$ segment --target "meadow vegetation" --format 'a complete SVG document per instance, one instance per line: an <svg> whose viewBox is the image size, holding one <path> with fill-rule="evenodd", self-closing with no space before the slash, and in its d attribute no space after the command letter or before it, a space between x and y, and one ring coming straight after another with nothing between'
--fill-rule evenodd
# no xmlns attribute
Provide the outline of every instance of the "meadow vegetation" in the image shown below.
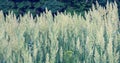
<svg viewBox="0 0 120 63"><path fill-rule="evenodd" d="M60 13L58 12L56 16L53 19L51 12L46 9L46 12L42 13L40 16L36 16L33 20L33 16L29 12L23 16L21 16L17 19L15 14L11 12L5 17L2 11L0 11L0 63L120 63L120 30L119 23L118 10L116 2L112 3L107 3L106 7L102 7L97 3L96 5L92 5L92 9L89 10L91 11L86 12L84 17L75 13L72 15L69 13L63 12L65 13Z"/></svg>

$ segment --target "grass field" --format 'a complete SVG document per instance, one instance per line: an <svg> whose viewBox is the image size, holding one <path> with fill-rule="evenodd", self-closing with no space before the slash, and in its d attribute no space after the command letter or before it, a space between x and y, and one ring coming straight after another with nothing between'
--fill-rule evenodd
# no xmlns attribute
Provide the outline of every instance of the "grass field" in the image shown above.
<svg viewBox="0 0 120 63"><path fill-rule="evenodd" d="M4 16L2 11L0 11L0 63L120 63L120 29L119 24L118 11L117 4L115 3L107 3L106 7L101 7L97 2L97 6L93 5L91 9L87 12L86 12L84 17L75 13L72 15L69 13L58 13L53 19L51 12L51 11L46 10L46 12L37 17L33 19L33 16L29 13L19 17L19 19L17 19L15 15L11 12L5 17Z"/></svg>

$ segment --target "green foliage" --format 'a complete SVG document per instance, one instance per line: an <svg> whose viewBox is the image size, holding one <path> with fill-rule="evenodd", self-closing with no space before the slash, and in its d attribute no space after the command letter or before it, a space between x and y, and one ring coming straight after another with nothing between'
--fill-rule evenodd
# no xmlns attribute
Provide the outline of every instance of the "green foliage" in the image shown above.
<svg viewBox="0 0 120 63"><path fill-rule="evenodd" d="M18 8L19 9L23 9L21 8L26 9L31 7L31 3L28 1L22 1L24 2L16 3Z"/></svg>
<svg viewBox="0 0 120 63"><path fill-rule="evenodd" d="M88 11L92 6L92 2L93 3L95 4L96 0L79 0L81 1L77 0L54 0L59 2L58 3L53 3L53 2L55 1L49 0L0 0L0 10L1 10L5 11L3 12L7 14L9 10L12 11L10 10L14 11L14 13L18 16L20 14L24 14L28 12L29 10L35 17L35 14L38 14L42 12L40 10L41 6L49 7L47 8L50 9L52 12L53 10L53 13L57 11L55 10L59 10L63 7L61 6L67 6L67 8L63 9L67 11L67 12L71 12L73 14L74 11L78 13L78 14L81 13L83 14L81 15L84 15L84 11ZM98 0L99 4L103 6L105 6L107 2L107 0L103 0ZM118 9L119 7L120 9L119 0L116 0L118 5ZM47 4L49 5L46 5L44 4L48 1L49 1L51 2ZM114 0L108 0L109 1L114 2ZM52 2L54 5L50 6L51 3L52 5ZM120 16L120 11L119 14ZM30 10L31 9L33 10Z"/></svg>
<svg viewBox="0 0 120 63"><path fill-rule="evenodd" d="M63 56L64 61L63 59L64 63L73 63L73 52L71 51L66 51Z"/></svg>

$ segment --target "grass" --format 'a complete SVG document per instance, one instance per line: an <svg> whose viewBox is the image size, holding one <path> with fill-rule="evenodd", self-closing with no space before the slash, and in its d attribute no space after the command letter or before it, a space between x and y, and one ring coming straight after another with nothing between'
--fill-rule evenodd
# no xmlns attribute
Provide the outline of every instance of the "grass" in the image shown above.
<svg viewBox="0 0 120 63"><path fill-rule="evenodd" d="M0 11L0 63L119 63L120 61L120 35L118 23L119 21L118 14L118 10L116 2L113 3L107 3L106 7L101 7L97 2L97 6L93 5L91 10L87 12L85 12L85 17L83 17L74 13L74 15L63 13L58 13L53 19L51 12L52 11L45 10L47 11L39 16L38 16L34 19L33 20L33 16L29 13L19 17L19 19L17 19L15 15L11 11L5 18L2 11Z"/></svg>

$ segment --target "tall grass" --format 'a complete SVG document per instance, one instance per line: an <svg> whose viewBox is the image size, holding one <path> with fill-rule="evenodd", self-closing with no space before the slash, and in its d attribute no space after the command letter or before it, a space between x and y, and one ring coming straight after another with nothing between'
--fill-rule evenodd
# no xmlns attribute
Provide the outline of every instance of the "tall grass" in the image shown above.
<svg viewBox="0 0 120 63"><path fill-rule="evenodd" d="M84 17L75 13L74 13L73 17L69 12L68 14L64 13L59 13L53 18L51 13L52 12L47 10L42 14L34 19L33 20L33 16L29 13L19 17L19 19L17 19L15 15L11 11L5 18L2 11L0 11L0 63L119 63L120 61L120 32L118 24L119 24L118 11L117 5L115 1L115 3L107 3L106 7L101 7L97 2L97 5L93 5L91 10L87 12L86 12Z"/></svg>

